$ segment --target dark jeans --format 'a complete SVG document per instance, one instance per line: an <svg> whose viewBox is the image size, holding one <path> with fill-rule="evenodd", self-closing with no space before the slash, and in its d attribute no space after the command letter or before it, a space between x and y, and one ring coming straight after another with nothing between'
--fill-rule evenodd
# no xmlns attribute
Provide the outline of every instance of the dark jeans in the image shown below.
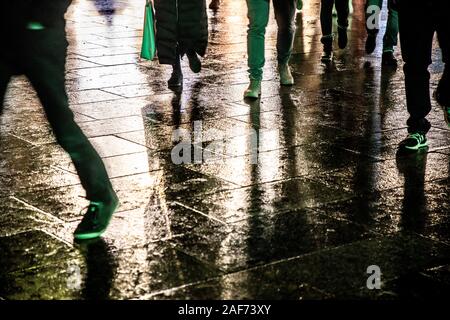
<svg viewBox="0 0 450 320"><path fill-rule="evenodd" d="M43 106L47 118L59 144L70 156L75 166L88 199L92 201L109 201L114 193L102 160L74 120L74 116L68 105L68 100L65 88L65 63L67 44L64 31L44 28L44 30L27 30L3 36L4 46L0 53L0 113L2 112L5 94L8 83L13 75L22 74L26 75L34 87Z"/></svg>
<svg viewBox="0 0 450 320"><path fill-rule="evenodd" d="M321 5L320 18L322 33L322 44L327 39L332 40L332 24L333 6L336 5L336 9L338 17L338 26L345 29L348 27L349 5L349 0L321 0Z"/></svg>
<svg viewBox="0 0 450 320"><path fill-rule="evenodd" d="M247 40L248 62L250 78L256 80L262 80L263 74L263 69L265 62L265 34L269 19L270 0L247 0L249 25ZM296 0L272 0L278 28L277 39L278 64L285 64L289 61L292 51L295 32L295 26Z"/></svg>
<svg viewBox="0 0 450 320"><path fill-rule="evenodd" d="M410 116L407 122L409 132L418 132L427 133L431 126L426 117L431 110L430 91L430 75L428 68L431 63L433 37L436 31L442 52L442 57L445 64L445 70L443 75L439 84L440 91L444 100L450 101L450 81L448 64L450 56L450 24L448 20L447 0L432 0L416 2L412 0L408 1L400 1L398 9L401 47L404 64L405 81L407 108Z"/></svg>

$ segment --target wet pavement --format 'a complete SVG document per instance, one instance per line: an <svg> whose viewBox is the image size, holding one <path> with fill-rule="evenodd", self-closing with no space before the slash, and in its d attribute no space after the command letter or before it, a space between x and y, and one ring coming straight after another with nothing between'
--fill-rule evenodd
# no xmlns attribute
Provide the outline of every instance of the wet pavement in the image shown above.
<svg viewBox="0 0 450 320"><path fill-rule="evenodd" d="M407 118L404 95L403 72L381 69L381 31L376 54L366 57L364 50L365 33L361 1L355 1L355 12L350 20L349 48L336 51L333 65L320 64L321 49L318 0L306 1L304 11L298 14L294 53L291 62L296 83L293 88L280 88L276 72L275 25L272 17L267 32L267 55L262 98L249 103L241 98L247 84L246 63L246 3L241 0L224 0L217 11L209 11L210 43L201 74L192 74L184 60L184 92L172 92L165 87L171 68L139 59L144 1L76 0L67 15L69 44L67 83L71 106L79 124L103 157L122 204L102 240L74 244L72 233L88 204L69 158L54 142L36 96L26 79L18 76L10 85L0 131L0 299L326 299L331 298L386 299L448 297L450 290L450 133L438 106L433 102L428 151L415 155L397 155L397 144L406 136L405 123ZM181 132L195 142L191 150L191 163L174 164L172 160L173 134ZM367 268L373 264L381 269L381 289L369 290ZM432 83L435 88L443 66L435 43ZM199 122L203 128L200 141L196 137ZM255 136L259 146L259 154L255 152Z"/></svg>

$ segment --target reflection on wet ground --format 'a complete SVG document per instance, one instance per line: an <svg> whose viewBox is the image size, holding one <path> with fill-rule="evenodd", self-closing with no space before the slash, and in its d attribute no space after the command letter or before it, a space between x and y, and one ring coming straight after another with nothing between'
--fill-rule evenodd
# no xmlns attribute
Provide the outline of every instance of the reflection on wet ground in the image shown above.
<svg viewBox="0 0 450 320"><path fill-rule="evenodd" d="M223 0L217 10L210 10L210 46L201 74L193 75L184 60L185 82L183 92L172 92L165 87L171 69L139 58L144 1L106 0L75 0L68 14L69 48L67 82L71 105L82 128L101 153L122 203L103 239L90 243L73 243L72 233L87 203L70 159L56 146L37 99L26 79L18 77L10 85L0 135L0 299L88 299L129 298L160 299L185 298L194 299L285 298L289 299L441 297L450 293L450 186L450 133L436 104L429 117L433 125L428 151L414 156L397 154L397 144L404 137L406 117L402 71L381 70L381 47L371 56L365 56L362 1L355 1L348 49L336 52L334 64L326 67L320 63L319 1L306 1L304 11L297 15L297 32L292 63L296 84L293 88L280 88L276 73L275 24L272 18L267 35L267 61L261 101L247 102L241 99L247 83L246 64L246 1ZM193 139L192 158L208 155L210 161L175 165L171 157L174 131ZM382 273L382 290L367 290L367 266L378 265ZM435 64L431 67L433 87L442 69L439 49L434 50ZM201 121L203 139L195 140L195 126ZM210 148L213 142L221 141L217 148ZM255 163L255 137L258 144Z"/></svg>

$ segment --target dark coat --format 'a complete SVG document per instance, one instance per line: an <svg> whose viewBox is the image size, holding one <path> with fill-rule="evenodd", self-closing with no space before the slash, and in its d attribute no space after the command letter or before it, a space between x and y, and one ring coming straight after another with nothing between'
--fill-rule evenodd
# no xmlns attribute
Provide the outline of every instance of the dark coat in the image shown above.
<svg viewBox="0 0 450 320"><path fill-rule="evenodd" d="M161 64L174 64L177 56L177 48L181 56L189 50L193 50L202 57L205 54L208 41L208 24L205 0L154 0L156 24L156 42L158 59Z"/></svg>
<svg viewBox="0 0 450 320"><path fill-rule="evenodd" d="M29 22L36 22L40 23L47 28L64 28L65 24L64 15L72 0L0 0L0 20L1 32L6 32L10 34L25 29Z"/></svg>

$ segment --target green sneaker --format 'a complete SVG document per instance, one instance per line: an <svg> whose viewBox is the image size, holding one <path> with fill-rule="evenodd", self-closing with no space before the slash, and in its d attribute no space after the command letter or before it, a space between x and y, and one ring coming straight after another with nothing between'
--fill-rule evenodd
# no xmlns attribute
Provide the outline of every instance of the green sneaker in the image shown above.
<svg viewBox="0 0 450 320"><path fill-rule="evenodd" d="M82 240L97 238L101 236L106 230L108 226L112 216L117 207L119 202L115 194L112 201L108 203L102 202L97 202L91 201L91 202L81 222L76 229L74 233L75 239Z"/></svg>
<svg viewBox="0 0 450 320"><path fill-rule="evenodd" d="M425 135L420 133L410 133L400 144L400 148L404 150L415 151L416 151L429 145L428 144L428 143Z"/></svg>
<svg viewBox="0 0 450 320"><path fill-rule="evenodd" d="M297 2L296 7L298 11L301 11L303 7L303 0L297 0Z"/></svg>
<svg viewBox="0 0 450 320"><path fill-rule="evenodd" d="M244 94L244 98L258 99L261 94L261 81L257 80L251 80L249 86L245 91Z"/></svg>

